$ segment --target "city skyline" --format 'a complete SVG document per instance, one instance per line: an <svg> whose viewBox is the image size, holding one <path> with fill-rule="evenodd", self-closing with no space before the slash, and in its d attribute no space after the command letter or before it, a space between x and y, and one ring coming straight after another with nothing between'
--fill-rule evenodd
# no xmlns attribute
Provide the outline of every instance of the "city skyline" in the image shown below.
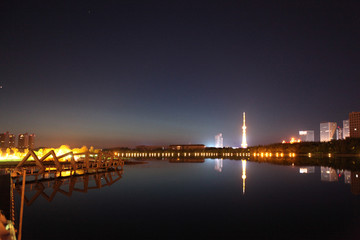
<svg viewBox="0 0 360 240"><path fill-rule="evenodd" d="M36 146L58 146L65 144L75 147L85 146L105 147L199 143L211 147L214 143L214 135L220 132L224 135L224 146L241 146L242 113L247 112L247 142L249 146L279 142L285 137L296 136L300 129L311 129L319 133L319 122L334 121L338 123L348 118L349 112L360 111L358 92L360 85L359 55L360 25L357 10L360 4L354 0L341 3L324 1L312 2L295 1L287 2L263 1L223 2L218 1L122 2L103 3L92 1L81 3L66 1L57 4L43 1L40 5L27 2L5 2L1 7L0 67L0 105L3 116L0 120L0 132L20 133L25 132L36 133Z"/></svg>

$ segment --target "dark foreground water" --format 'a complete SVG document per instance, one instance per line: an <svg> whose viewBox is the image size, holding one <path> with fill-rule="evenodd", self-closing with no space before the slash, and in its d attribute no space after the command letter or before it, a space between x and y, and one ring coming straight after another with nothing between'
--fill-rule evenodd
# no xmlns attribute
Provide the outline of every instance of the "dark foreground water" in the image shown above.
<svg viewBox="0 0 360 240"><path fill-rule="evenodd" d="M144 165L126 165L121 179L116 180L116 174L110 176L101 176L101 184L114 183L99 189L94 176L87 179L78 179L73 189L69 182L57 183L44 183L42 187L38 185L27 186L27 198L29 206L24 207L23 239L199 239L360 239L360 195L360 173L333 169L325 167L309 167L283 166L245 161L207 159L204 163L170 163L166 161L154 160ZM20 198L16 193L16 200L18 207ZM84 183L92 189L84 189Z"/></svg>

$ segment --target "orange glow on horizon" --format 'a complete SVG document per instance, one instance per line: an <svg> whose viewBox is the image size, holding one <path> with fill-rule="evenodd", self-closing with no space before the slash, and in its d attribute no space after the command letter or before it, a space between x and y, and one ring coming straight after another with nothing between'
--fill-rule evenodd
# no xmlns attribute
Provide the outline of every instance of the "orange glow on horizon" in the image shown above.
<svg viewBox="0 0 360 240"><path fill-rule="evenodd" d="M71 149L68 145L63 145L58 148L43 148L33 152L40 158L44 156L46 154L53 150L54 151L56 156L60 156L67 153L72 152L75 154L78 153L84 153L89 151L92 152L98 152L98 150L94 150L93 146L92 148L91 146L89 150L85 145L81 148L75 148ZM29 150L27 149L21 152L16 148L9 148L4 151L0 150L0 161L19 161L21 160L28 154ZM70 155L66 157L63 159L68 159L72 157ZM79 158L79 156L74 156L75 160ZM28 158L32 160L33 160L33 157Z"/></svg>

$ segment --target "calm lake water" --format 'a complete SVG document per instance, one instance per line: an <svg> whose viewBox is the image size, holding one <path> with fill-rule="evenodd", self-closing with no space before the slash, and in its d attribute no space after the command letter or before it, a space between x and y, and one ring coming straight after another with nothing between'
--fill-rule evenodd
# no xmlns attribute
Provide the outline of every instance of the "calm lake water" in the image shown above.
<svg viewBox="0 0 360 240"><path fill-rule="evenodd" d="M24 208L23 239L181 239L360 239L360 173L333 169L326 167L308 167L286 166L246 161L206 159L203 163L171 163L159 160L148 161L148 164L126 165L120 179L114 171L111 176L100 176L102 184L113 183L98 189L93 176L88 179L90 189L83 193L85 178L78 178L70 197L69 182L57 182L43 183L43 188L35 185L27 186L26 194L29 205ZM16 193L17 214L19 211L20 195Z"/></svg>

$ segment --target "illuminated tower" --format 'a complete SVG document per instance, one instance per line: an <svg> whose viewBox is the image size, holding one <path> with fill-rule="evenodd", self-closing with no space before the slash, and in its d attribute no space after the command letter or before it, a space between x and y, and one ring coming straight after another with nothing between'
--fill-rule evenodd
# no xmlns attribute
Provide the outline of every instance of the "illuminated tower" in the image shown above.
<svg viewBox="0 0 360 240"><path fill-rule="evenodd" d="M246 160L242 160L242 174L243 184L243 188L242 192L244 196L245 193L246 177Z"/></svg>
<svg viewBox="0 0 360 240"><path fill-rule="evenodd" d="M245 112L243 112L243 119L242 134L242 142L241 147L243 148L247 148L246 132L245 117Z"/></svg>

